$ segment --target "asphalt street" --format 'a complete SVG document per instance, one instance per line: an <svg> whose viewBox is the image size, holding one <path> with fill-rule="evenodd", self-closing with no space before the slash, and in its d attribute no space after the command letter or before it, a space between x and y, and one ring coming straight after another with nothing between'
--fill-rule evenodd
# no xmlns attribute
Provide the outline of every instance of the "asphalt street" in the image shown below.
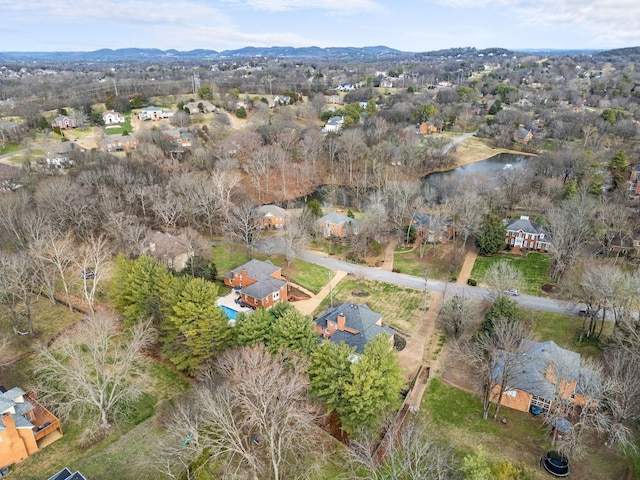
<svg viewBox="0 0 640 480"><path fill-rule="evenodd" d="M424 278L398 273L346 262L330 257L307 251L297 251L295 255L299 259L335 270L345 271L350 274L362 276L366 278L421 290L425 289L425 282ZM529 309L556 313L577 315L578 311L585 307L570 302L540 297L525 295L513 296L519 306ZM427 291L440 292L447 296L457 295L476 300L490 300L490 291L481 287L462 286L451 283L428 279L426 283ZM257 250L267 254L283 253L282 243L276 238L265 238L259 240L255 246Z"/></svg>

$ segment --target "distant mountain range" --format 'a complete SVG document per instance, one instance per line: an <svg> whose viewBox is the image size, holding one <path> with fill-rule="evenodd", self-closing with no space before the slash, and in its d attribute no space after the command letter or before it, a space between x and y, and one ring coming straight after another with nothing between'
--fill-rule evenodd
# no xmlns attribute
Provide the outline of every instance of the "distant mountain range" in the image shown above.
<svg viewBox="0 0 640 480"><path fill-rule="evenodd" d="M133 62L219 61L260 57L271 58L292 58L344 61L363 61L400 59L409 57L474 56L513 54L513 50L498 48L477 49L469 47L423 52L405 52L384 46L356 47L337 47L323 48L314 46L304 47L276 46L272 47L245 47L240 49L220 51L201 49L188 51L149 49L145 48L105 49L88 52L0 52L0 63L32 62L51 63L68 63ZM633 47L606 51L588 50L537 49L522 49L517 51L522 53L545 56L552 55L579 55L590 54L623 56L628 55L637 55L640 47Z"/></svg>

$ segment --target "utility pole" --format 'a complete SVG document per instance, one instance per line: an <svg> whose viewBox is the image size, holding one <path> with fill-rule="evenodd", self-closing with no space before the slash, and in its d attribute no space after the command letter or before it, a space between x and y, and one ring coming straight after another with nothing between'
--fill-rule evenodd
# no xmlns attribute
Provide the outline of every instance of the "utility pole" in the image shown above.
<svg viewBox="0 0 640 480"><path fill-rule="evenodd" d="M426 311L427 310L428 290L428 283L429 271L428 267L425 267L423 271L424 282L424 288L423 305L422 310Z"/></svg>
<svg viewBox="0 0 640 480"><path fill-rule="evenodd" d="M116 98L118 95L117 85L116 84L115 77L113 77L113 82L115 93Z"/></svg>

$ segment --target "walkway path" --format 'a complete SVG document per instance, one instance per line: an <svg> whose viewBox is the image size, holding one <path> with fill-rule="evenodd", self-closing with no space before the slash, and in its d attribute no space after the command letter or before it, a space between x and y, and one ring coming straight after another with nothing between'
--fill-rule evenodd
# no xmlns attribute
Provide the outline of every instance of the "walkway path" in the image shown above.
<svg viewBox="0 0 640 480"><path fill-rule="evenodd" d="M456 284L459 285L467 285L467 282L470 277L473 266L478 256L478 252L472 246L466 250L465 259L457 279Z"/></svg>
<svg viewBox="0 0 640 480"><path fill-rule="evenodd" d="M398 357L400 366L413 377L422 363L424 362L429 365L431 358L429 358L430 346L438 339L434 335L437 316L440 310L442 302L442 295L438 293L431 293L429 299L429 307L428 312L424 313L419 323L414 330L410 337L406 338L407 342L406 348L398 353Z"/></svg>
<svg viewBox="0 0 640 480"><path fill-rule="evenodd" d="M300 312L306 315L311 315L320 304L324 298L325 298L330 294L331 288L333 288L346 276L347 272L339 270L334 272L334 275L330 283L327 284L319 293L308 300L305 300L292 303Z"/></svg>
<svg viewBox="0 0 640 480"><path fill-rule="evenodd" d="M392 271L394 262L394 255L396 247L398 243L397 238L396 240L395 235L389 242L385 249L383 257L380 268L387 271Z"/></svg>

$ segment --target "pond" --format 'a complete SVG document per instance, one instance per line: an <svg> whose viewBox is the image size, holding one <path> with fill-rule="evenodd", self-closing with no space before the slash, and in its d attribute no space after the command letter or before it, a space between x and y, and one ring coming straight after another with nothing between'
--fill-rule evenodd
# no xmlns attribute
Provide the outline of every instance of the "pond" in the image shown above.
<svg viewBox="0 0 640 480"><path fill-rule="evenodd" d="M516 169L524 167L531 157L526 155L506 153L500 153L492 157L447 171L428 174L422 180L425 191L449 181L455 181L473 175L477 176L507 169ZM312 199L317 199L322 206L333 205L341 205L347 207L358 207L353 189L349 187L336 185L322 185L311 195L291 200L280 205L285 208L302 208L304 204ZM366 199L367 194L360 191L360 199Z"/></svg>

